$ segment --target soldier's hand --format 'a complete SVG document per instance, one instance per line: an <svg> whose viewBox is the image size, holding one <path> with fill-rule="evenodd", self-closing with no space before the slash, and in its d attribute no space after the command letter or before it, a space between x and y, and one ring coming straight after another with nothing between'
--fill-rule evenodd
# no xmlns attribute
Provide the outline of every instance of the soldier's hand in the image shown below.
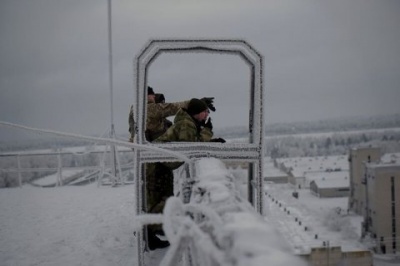
<svg viewBox="0 0 400 266"><path fill-rule="evenodd" d="M225 139L221 138L214 138L209 141L211 142L215 142L224 143L227 141Z"/></svg>
<svg viewBox="0 0 400 266"><path fill-rule="evenodd" d="M200 99L203 101L204 101L210 110L215 112L216 110L215 106L213 105L214 97L204 97Z"/></svg>
<svg viewBox="0 0 400 266"><path fill-rule="evenodd" d="M211 118L209 118L207 122L205 122L204 126L205 128L209 128L211 131L213 128L213 124L212 126Z"/></svg>

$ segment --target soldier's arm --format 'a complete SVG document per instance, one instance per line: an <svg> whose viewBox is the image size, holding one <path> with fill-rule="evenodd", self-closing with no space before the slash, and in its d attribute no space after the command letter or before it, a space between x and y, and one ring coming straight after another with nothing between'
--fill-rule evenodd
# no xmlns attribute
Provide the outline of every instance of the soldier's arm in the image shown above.
<svg viewBox="0 0 400 266"><path fill-rule="evenodd" d="M174 116L178 111L178 110L182 108L187 109L187 108L189 101L181 101L183 102L165 103L160 103L155 105L156 110L157 112L156 113L160 115L162 118L166 118L170 116Z"/></svg>
<svg viewBox="0 0 400 266"><path fill-rule="evenodd" d="M210 141L212 138L213 137L213 133L211 129L207 128L202 128L200 133L201 139L204 142L210 142Z"/></svg>

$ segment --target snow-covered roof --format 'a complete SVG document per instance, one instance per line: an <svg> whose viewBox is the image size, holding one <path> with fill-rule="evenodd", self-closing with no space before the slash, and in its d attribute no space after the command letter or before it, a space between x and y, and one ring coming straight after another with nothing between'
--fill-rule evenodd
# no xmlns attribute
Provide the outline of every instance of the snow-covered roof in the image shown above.
<svg viewBox="0 0 400 266"><path fill-rule="evenodd" d="M278 162L284 165L288 169L292 168L292 174L296 177L304 177L307 172L323 171L344 170L349 170L349 165L348 161L347 156L343 155L339 155L337 156L327 156L305 157L300 157L284 158L278 159Z"/></svg>
<svg viewBox="0 0 400 266"><path fill-rule="evenodd" d="M288 175L276 167L275 166L271 158L269 157L265 157L264 160L264 173L263 171L264 177L284 177Z"/></svg>
<svg viewBox="0 0 400 266"><path fill-rule="evenodd" d="M349 172L347 171L333 171L329 172L323 171L325 172L309 172L305 174L305 177L306 181L311 183L313 180L317 185L318 187L323 188L333 188L337 187L338 188L349 187L350 183L349 178Z"/></svg>
<svg viewBox="0 0 400 266"><path fill-rule="evenodd" d="M384 154L381 158L381 162L384 163L400 163L400 153L386 153L388 154Z"/></svg>
<svg viewBox="0 0 400 266"><path fill-rule="evenodd" d="M371 169L373 169L381 171L400 171L400 163L368 163L366 166Z"/></svg>
<svg viewBox="0 0 400 266"><path fill-rule="evenodd" d="M322 247L324 242L329 241L331 246L341 246L342 251L355 251L368 250L366 246L358 241L361 234L361 223L364 217L351 213L347 213L348 203L348 197L332 198L315 198L308 189L296 190L298 197L292 197L293 187L288 184L271 184L266 189L267 194L266 205L267 213L266 218L287 240L296 251L301 254L306 254L314 247Z"/></svg>
<svg viewBox="0 0 400 266"><path fill-rule="evenodd" d="M331 179L317 179L312 181L315 182L319 189L320 188L349 188L350 182L349 183L349 178L335 178Z"/></svg>

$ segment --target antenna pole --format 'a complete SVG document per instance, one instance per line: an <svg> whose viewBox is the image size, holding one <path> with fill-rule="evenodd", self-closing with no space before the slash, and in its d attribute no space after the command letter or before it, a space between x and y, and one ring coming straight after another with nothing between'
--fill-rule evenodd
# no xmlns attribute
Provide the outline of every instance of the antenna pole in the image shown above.
<svg viewBox="0 0 400 266"><path fill-rule="evenodd" d="M111 120L111 132L113 138L115 135L114 129L113 112L113 67L112 48L112 35L111 16L111 0L108 0L108 38L109 58L109 84L110 92Z"/></svg>
<svg viewBox="0 0 400 266"><path fill-rule="evenodd" d="M109 59L109 79L110 97L111 119L111 123L110 138L115 139L115 133L113 113L113 69L112 46L112 33L111 16L112 12L111 5L111 0L108 0L108 37ZM117 166L116 149L114 144L111 144L112 162L112 185L117 185L117 181L120 179L116 176L120 174L122 174L117 172Z"/></svg>

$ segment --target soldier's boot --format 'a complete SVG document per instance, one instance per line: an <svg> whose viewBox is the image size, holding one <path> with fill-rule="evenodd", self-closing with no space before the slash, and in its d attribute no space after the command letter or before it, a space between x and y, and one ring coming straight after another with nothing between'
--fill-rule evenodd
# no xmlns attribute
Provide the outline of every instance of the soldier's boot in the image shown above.
<svg viewBox="0 0 400 266"><path fill-rule="evenodd" d="M148 242L147 244L149 249L152 250L165 248L171 245L170 244L168 241L161 240L158 236L157 237L156 231L148 228L148 239L147 237Z"/></svg>

